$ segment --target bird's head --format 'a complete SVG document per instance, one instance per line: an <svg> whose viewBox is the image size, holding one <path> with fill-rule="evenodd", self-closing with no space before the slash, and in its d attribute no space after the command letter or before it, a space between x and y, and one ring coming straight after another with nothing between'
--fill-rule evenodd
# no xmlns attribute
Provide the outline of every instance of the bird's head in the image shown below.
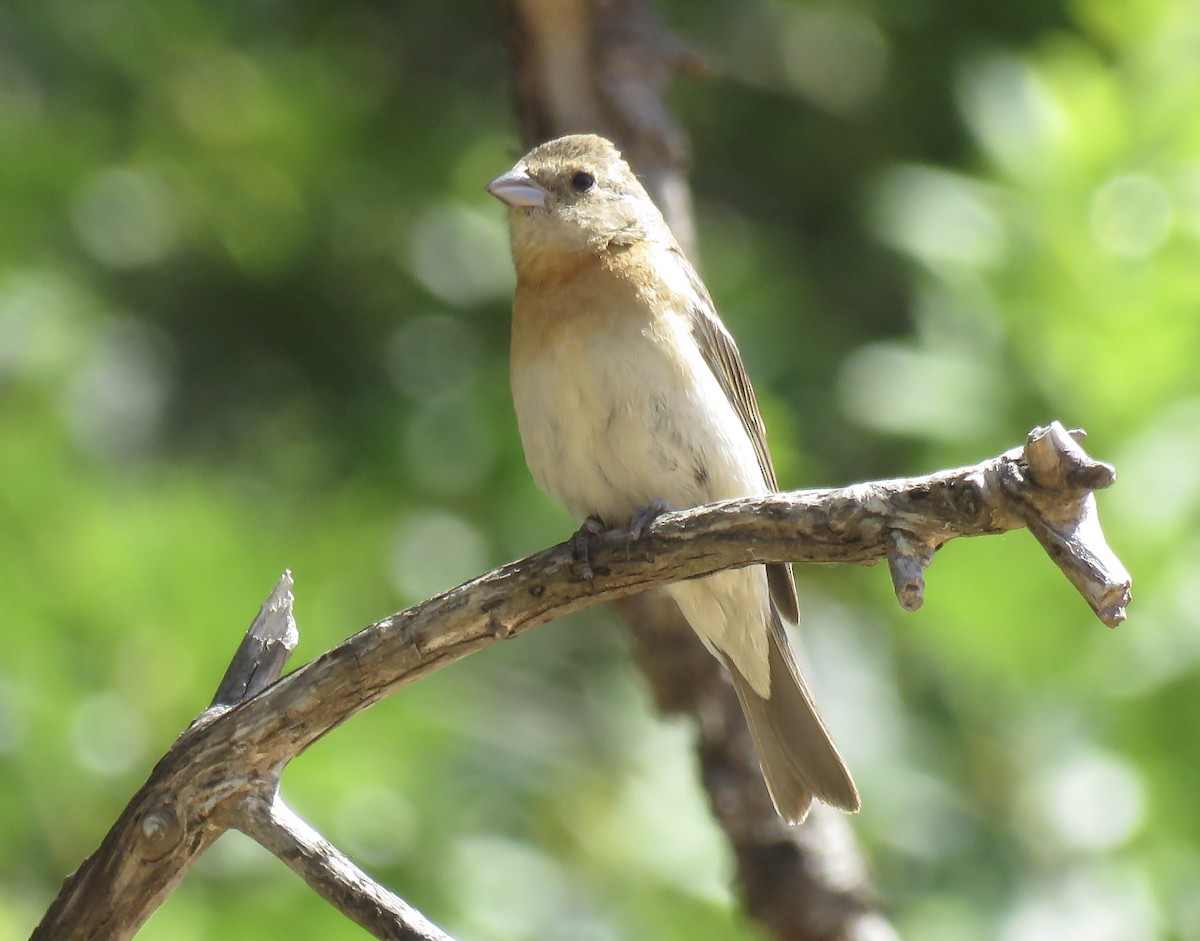
<svg viewBox="0 0 1200 941"><path fill-rule="evenodd" d="M513 255L519 269L534 258L568 254L597 254L663 235L668 230L662 216L612 142L596 135L573 135L546 142L530 151L512 169L489 183L486 190L508 205Z"/></svg>

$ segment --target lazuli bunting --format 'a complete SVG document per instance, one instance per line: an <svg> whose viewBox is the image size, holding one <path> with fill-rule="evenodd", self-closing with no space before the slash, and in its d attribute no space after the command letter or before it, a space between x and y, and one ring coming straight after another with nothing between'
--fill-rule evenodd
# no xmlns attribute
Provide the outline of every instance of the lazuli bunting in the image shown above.
<svg viewBox="0 0 1200 941"><path fill-rule="evenodd" d="M756 399L735 343L717 315L709 293L675 241L663 217L611 142L597 136L575 135L539 145L486 188L508 206L512 255L517 276L512 319L511 385L521 439L529 468L540 487L581 521L595 517L611 525L665 505L679 509L778 489ZM781 817L794 825L805 819L814 798L851 812L860 808L859 795L796 664L781 619L798 620L798 604L790 565L775 564L731 570L669 587L675 602L707 648L728 668L752 735L769 793Z"/></svg>

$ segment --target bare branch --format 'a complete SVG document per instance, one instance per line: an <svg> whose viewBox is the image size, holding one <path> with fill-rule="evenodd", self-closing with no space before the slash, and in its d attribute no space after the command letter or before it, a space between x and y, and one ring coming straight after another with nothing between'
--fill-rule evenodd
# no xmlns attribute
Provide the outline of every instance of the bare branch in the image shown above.
<svg viewBox="0 0 1200 941"><path fill-rule="evenodd" d="M1129 597L1129 580L1104 541L1082 481L1104 482L1082 450L1041 445L1040 428L1024 446L977 465L920 477L732 501L660 516L632 546L622 534L602 534L591 549L592 582L579 577L569 542L505 566L367 628L247 701L223 710L210 709L173 744L95 852L69 879L33 935L34 939L122 939L130 937L182 878L194 859L231 825L243 826L319 886L328 899L390 898L274 802L279 775L287 762L332 729L400 687L470 653L570 611L674 581L750 564L785 561L872 564L894 552L897 530L934 549L959 536L995 533L1022 527L1071 535L1047 549L1088 598ZM287 611L286 585L275 590L281 604L271 618ZM719 814L723 807L720 787L709 783ZM403 930L381 915L386 930Z"/></svg>
<svg viewBox="0 0 1200 941"><path fill-rule="evenodd" d="M299 635L293 615L294 598L291 593L293 579L290 571L285 571L275 588L264 603L237 651L213 699L212 707L230 706L251 698L278 679L286 662L298 643Z"/></svg>
<svg viewBox="0 0 1200 941"><path fill-rule="evenodd" d="M889 535L889 545L887 557L896 597L902 608L909 611L917 610L923 605L925 584L924 573L933 558L934 547L905 533L899 529L894 529Z"/></svg>
<svg viewBox="0 0 1200 941"><path fill-rule="evenodd" d="M236 826L291 868L319 895L368 932L385 941L453 941L449 937L404 901L375 882L298 816L275 794L272 798L248 801L242 806Z"/></svg>
<svg viewBox="0 0 1200 941"><path fill-rule="evenodd" d="M1029 501L1025 519L1031 531L1103 621L1113 628L1125 619L1130 598L1131 576L1108 546L1101 531L1093 491L1109 487L1117 478L1113 466L1090 459L1075 439L1085 437L1081 429L1069 433L1057 421L1046 427L1032 430L1025 451L1034 488L1014 489Z"/></svg>

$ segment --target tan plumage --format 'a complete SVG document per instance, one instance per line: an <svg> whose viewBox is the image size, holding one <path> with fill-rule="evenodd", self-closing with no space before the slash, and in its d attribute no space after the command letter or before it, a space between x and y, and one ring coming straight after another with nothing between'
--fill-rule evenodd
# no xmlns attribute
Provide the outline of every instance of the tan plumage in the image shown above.
<svg viewBox="0 0 1200 941"><path fill-rule="evenodd" d="M614 524L658 500L678 508L774 491L777 484L755 395L733 340L717 316L709 293L675 242L661 215L611 143L600 137L579 134L540 145L488 188L509 205L513 257L518 277L513 308L511 384L526 461L539 485L580 520L592 515ZM804 818L814 797L847 810L858 810L859 796L796 666L780 616L796 621L798 608L790 566L769 565L724 572L671 586L670 591L699 638L729 669L753 737L771 796L781 816L794 824Z"/></svg>

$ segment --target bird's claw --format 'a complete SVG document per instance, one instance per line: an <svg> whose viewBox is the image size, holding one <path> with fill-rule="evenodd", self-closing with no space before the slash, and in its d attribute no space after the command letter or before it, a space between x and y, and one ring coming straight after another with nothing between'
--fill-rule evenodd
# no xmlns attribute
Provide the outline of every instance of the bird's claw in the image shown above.
<svg viewBox="0 0 1200 941"><path fill-rule="evenodd" d="M621 527L610 527L598 516L591 514L571 537L571 549L581 578L590 583L594 581L595 572L590 563L590 540L609 531L619 531ZM635 508L629 518L626 533L629 545L641 538L644 532L657 517L672 510L671 506L661 499L656 499L646 506Z"/></svg>
<svg viewBox="0 0 1200 941"><path fill-rule="evenodd" d="M648 505L635 508L630 516L628 534L631 543L640 539L646 528L664 513L671 512L673 508L664 500L656 498Z"/></svg>
<svg viewBox="0 0 1200 941"><path fill-rule="evenodd" d="M590 564L590 539L603 533L606 528L605 523L597 516L593 515L588 517L572 536L571 543L572 552L579 570L579 574L583 580L590 583L594 580L595 574Z"/></svg>

